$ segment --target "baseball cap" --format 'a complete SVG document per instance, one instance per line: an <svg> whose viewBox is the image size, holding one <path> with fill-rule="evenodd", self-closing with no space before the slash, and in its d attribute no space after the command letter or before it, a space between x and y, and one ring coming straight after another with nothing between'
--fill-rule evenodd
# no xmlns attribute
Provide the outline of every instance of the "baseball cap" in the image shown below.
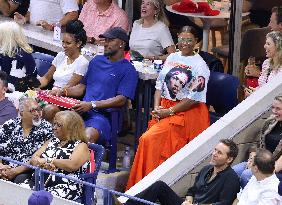
<svg viewBox="0 0 282 205"><path fill-rule="evenodd" d="M28 205L50 205L53 199L53 198L52 194L44 190L39 190L41 191L36 191L32 193L33 194L29 197L28 201Z"/></svg>
<svg viewBox="0 0 282 205"><path fill-rule="evenodd" d="M124 42L128 43L129 39L129 38L125 30L120 27L114 27L109 29L104 33L99 35L99 38L117 39L123 40Z"/></svg>

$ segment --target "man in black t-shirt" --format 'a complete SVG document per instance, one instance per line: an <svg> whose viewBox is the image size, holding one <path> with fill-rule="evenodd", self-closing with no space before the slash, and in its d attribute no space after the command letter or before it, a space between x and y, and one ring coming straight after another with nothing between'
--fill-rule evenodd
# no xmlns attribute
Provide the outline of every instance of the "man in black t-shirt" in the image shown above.
<svg viewBox="0 0 282 205"><path fill-rule="evenodd" d="M17 12L21 14L21 15L25 15L27 13L29 6L30 0L0 0L0 11L4 16L8 16L13 17L15 12Z"/></svg>
<svg viewBox="0 0 282 205"><path fill-rule="evenodd" d="M153 202L159 201L161 205L182 205L205 204L230 205L235 200L240 189L239 182L239 178L235 172L230 166L234 160L237 156L238 152L238 148L236 144L231 140L227 139L223 139L216 145L212 154L210 165L203 167L199 173L196 178L193 186L189 188L186 195L186 199L183 199L176 194L165 182L159 181L156 182L142 192L136 195L136 197L147 200ZM128 200L124 205L143 205L143 203L131 200ZM122 205L115 197L115 205Z"/></svg>

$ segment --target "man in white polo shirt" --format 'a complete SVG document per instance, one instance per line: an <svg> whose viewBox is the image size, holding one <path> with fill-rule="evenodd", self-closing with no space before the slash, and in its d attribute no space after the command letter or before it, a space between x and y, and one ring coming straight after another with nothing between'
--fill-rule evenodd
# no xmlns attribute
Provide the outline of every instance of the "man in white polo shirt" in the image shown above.
<svg viewBox="0 0 282 205"><path fill-rule="evenodd" d="M252 164L251 169L253 176L243 190L237 195L237 199L233 203L233 205L282 205L282 199L278 192L278 188L279 180L276 176L274 172L275 166L275 161L271 153L267 150L263 149L259 149L257 152Z"/></svg>
<svg viewBox="0 0 282 205"><path fill-rule="evenodd" d="M31 22L29 23L34 24L42 26L44 29L49 30L53 30L55 22L56 23L60 23L61 26L64 26L70 21L78 18L78 8L77 1L75 0L30 0L30 4L28 13L24 16L20 15L21 14L16 13L14 18L17 22L24 23Z"/></svg>

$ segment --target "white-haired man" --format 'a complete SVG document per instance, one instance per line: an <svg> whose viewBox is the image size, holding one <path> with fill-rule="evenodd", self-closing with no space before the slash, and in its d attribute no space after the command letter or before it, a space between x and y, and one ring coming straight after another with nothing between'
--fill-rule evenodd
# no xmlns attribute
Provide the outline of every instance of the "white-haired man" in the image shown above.
<svg viewBox="0 0 282 205"><path fill-rule="evenodd" d="M36 101L31 98L26 98L20 101L19 109L20 117L13 119L9 120L5 122L0 130L0 156L4 157L8 157L14 160L26 163L30 160L35 151L46 141L53 137L52 125L48 122L42 119L41 118L42 112L40 107ZM19 166L15 164L5 161L0 164L0 178L10 180L14 180L14 182L19 183L23 181L30 173L28 168L24 166Z"/></svg>

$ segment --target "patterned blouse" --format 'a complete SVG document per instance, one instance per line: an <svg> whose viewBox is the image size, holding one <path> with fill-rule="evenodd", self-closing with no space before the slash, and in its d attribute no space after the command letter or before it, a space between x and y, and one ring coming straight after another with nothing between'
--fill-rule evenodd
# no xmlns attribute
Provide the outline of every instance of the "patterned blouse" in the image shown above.
<svg viewBox="0 0 282 205"><path fill-rule="evenodd" d="M57 177L53 175L47 178L48 182L45 183L46 190L53 194L54 195L67 199L71 200L75 200L81 197L82 195L82 185L76 183L65 178ZM74 141L76 142L71 141L64 145L63 147L59 147L60 141L59 139L55 137L54 139L53 137L45 151L43 152L41 157L45 158L68 159L69 159L77 145L78 145L82 142L80 141ZM83 173L86 173L86 171L89 165L89 162L86 162L81 168L76 171L72 172L70 172L60 169L56 170L55 172L64 174L79 179L79 175Z"/></svg>
<svg viewBox="0 0 282 205"><path fill-rule="evenodd" d="M12 119L4 123L0 131L0 156L9 157L15 160L20 161L25 163L29 161L34 153L44 144L44 142L48 140L53 137L52 125L48 122L42 119L40 126L34 126L31 130L28 136L25 137L23 134L23 130L21 124L21 119L19 116L18 118ZM7 164L15 168L17 165L12 163L7 162Z"/></svg>

